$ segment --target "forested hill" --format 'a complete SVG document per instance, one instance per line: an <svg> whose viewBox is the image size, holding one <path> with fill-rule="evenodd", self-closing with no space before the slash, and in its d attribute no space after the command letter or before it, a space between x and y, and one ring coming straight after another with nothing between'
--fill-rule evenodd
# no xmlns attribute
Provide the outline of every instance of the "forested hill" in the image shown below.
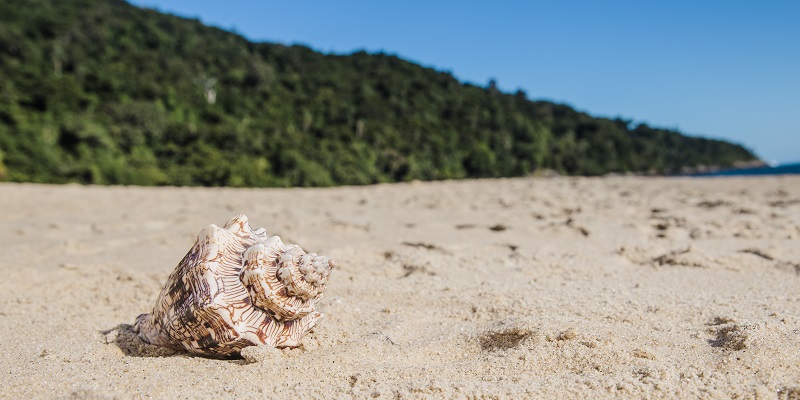
<svg viewBox="0 0 800 400"><path fill-rule="evenodd" d="M671 172L700 164L723 166L756 158L746 148L720 141L686 137L674 131L632 125L629 121L595 118L564 105L528 100L524 93L506 94L493 88L460 83L451 75L383 54L324 55L304 47L250 42L240 36L190 20L134 7L120 0L3 0L0 4L0 179L14 181L160 185L312 186L451 178L521 176L546 168L569 174L594 175L615 172Z"/></svg>

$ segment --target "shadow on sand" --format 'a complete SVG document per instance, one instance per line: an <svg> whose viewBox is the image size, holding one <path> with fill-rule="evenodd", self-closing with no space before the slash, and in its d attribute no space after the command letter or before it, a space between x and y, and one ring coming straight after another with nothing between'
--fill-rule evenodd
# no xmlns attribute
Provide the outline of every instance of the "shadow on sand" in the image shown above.
<svg viewBox="0 0 800 400"><path fill-rule="evenodd" d="M148 344L141 340L133 330L133 326L129 324L120 324L115 327L110 329L101 331L101 333L105 335L107 344L113 344L119 347L126 356L137 357L165 357L179 355L189 356L189 354L184 352L159 346Z"/></svg>
<svg viewBox="0 0 800 400"><path fill-rule="evenodd" d="M171 357L173 356L205 358L217 359L218 358L207 357L191 354L187 352L154 345L142 341L133 330L133 326L129 324L120 324L115 327L107 330L99 331L105 336L107 345L116 345L126 356L133 357ZM241 364L246 364L245 360L238 355L227 358L222 358L219 360L229 361Z"/></svg>

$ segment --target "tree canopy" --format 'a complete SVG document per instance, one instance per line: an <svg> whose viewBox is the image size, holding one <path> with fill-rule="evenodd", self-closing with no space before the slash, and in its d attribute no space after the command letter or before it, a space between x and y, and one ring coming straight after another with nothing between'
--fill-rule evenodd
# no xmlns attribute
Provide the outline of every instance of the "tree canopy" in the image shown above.
<svg viewBox="0 0 800 400"><path fill-rule="evenodd" d="M461 83L449 73L426 68L388 54L359 52L347 55L323 54L302 46L250 42L237 34L205 26L201 22L134 7L120 0L7 0L0 2L0 148L0 180L39 182L74 182L104 184L243 186L312 186L458 178L522 176L543 169L578 175L636 172L669 173L697 165L729 166L736 162L754 160L755 156L743 147L722 141L685 136L677 132L618 119L596 118L565 105L529 100L524 92L502 93L493 85L482 87Z"/></svg>

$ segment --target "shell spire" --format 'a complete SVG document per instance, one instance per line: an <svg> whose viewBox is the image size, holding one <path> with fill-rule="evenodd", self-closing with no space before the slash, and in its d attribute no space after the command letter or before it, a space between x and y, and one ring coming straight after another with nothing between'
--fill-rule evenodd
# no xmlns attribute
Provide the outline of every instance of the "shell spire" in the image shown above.
<svg viewBox="0 0 800 400"><path fill-rule="evenodd" d="M329 275L336 263L328 257L319 256L314 253L307 254L296 245L284 245L278 236L273 236L265 243L250 247L244 254L244 267L240 278L250 294L255 306L267 311L278 320L291 320L304 317L313 311L327 285Z"/></svg>
<svg viewBox="0 0 800 400"><path fill-rule="evenodd" d="M328 278L337 261L313 253L307 254L298 245L284 244L278 236L269 237L264 228L252 230L245 215L237 215L222 228L212 224L203 229L191 249L168 278L151 313L139 315L134 325L134 330L142 340L149 343L213 357L227 357L237 355L243 347L255 345L266 345L274 347L296 347L322 316L315 308L327 286Z"/></svg>

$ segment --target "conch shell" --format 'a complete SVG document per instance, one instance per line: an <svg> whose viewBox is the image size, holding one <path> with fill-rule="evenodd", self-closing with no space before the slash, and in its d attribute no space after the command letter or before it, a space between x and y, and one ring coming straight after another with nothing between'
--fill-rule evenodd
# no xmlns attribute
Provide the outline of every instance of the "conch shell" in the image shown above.
<svg viewBox="0 0 800 400"><path fill-rule="evenodd" d="M336 266L336 261L313 253L307 254L297 245L283 243L278 236L268 237L264 228L252 230L245 215L237 215L222 228L212 224L200 232L194 245L168 278L151 313L138 316L133 329L144 342L213 357L236 356L245 346L264 345L278 348L299 346L301 338L310 331L323 315L314 310L326 287L331 270Z"/></svg>

